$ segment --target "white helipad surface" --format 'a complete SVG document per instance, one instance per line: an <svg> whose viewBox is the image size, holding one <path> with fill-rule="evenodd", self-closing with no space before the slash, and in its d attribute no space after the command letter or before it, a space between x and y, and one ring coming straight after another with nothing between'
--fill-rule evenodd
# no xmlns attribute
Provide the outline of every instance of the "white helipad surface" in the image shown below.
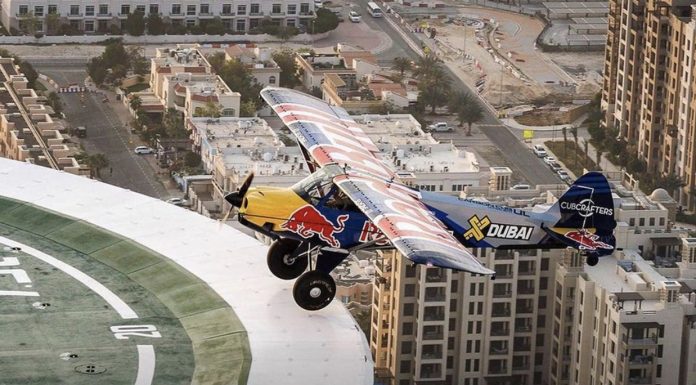
<svg viewBox="0 0 696 385"><path fill-rule="evenodd" d="M292 281L282 281L272 276L265 265L266 246L228 226L220 226L218 222L189 211L143 195L92 180L34 165L0 158L0 195L25 202L85 221L128 238L174 261L204 281L231 306L247 330L252 359L248 384L300 384L304 385L319 384L346 385L373 384L373 364L367 342L362 332L344 307L337 301L319 312L307 312L296 305L292 297Z"/></svg>

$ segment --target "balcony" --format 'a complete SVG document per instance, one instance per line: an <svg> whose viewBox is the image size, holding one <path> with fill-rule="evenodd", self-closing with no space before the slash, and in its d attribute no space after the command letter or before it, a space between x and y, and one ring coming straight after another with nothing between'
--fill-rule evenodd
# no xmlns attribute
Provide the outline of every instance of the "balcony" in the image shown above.
<svg viewBox="0 0 696 385"><path fill-rule="evenodd" d="M432 270L429 270L426 274L426 281L427 283L431 283L446 282L446 274L440 270L436 271ZM430 272L433 271L433 273Z"/></svg>
<svg viewBox="0 0 696 385"><path fill-rule="evenodd" d="M653 361L653 357L652 355L648 356L636 355L637 356L630 357L629 360L629 366L638 366L651 365Z"/></svg>
<svg viewBox="0 0 696 385"><path fill-rule="evenodd" d="M314 12L312 11L302 12L302 10L299 14L300 17L312 17L314 16Z"/></svg>
<svg viewBox="0 0 696 385"><path fill-rule="evenodd" d="M443 333L441 332L427 332L423 334L423 340L442 340L443 338Z"/></svg>
<svg viewBox="0 0 696 385"><path fill-rule="evenodd" d="M658 337L654 336L653 337L645 338L634 338L628 339L627 344L632 346L639 345L657 345L657 338Z"/></svg>
<svg viewBox="0 0 696 385"><path fill-rule="evenodd" d="M652 378L644 377L632 377L628 379L628 384L631 385L636 384L634 385L647 384L652 384Z"/></svg>
<svg viewBox="0 0 696 385"><path fill-rule="evenodd" d="M496 250L494 258L496 261L501 260L510 260L514 259L514 255L515 255L514 251L510 250Z"/></svg>
<svg viewBox="0 0 696 385"><path fill-rule="evenodd" d="M522 333L531 332L532 330L532 326L530 325L518 325L520 326L515 326L515 332Z"/></svg>
<svg viewBox="0 0 696 385"><path fill-rule="evenodd" d="M287 14L284 12L271 12L270 15L272 17L283 17Z"/></svg>
<svg viewBox="0 0 696 385"><path fill-rule="evenodd" d="M106 12L108 13L99 13L97 14L97 18L112 18L112 13L110 12Z"/></svg>
<svg viewBox="0 0 696 385"><path fill-rule="evenodd" d="M235 12L222 12L220 16L223 17L231 17L236 15Z"/></svg>
<svg viewBox="0 0 696 385"><path fill-rule="evenodd" d="M443 312L442 314L425 314L424 316L424 320L427 321L444 321L445 317Z"/></svg>
<svg viewBox="0 0 696 385"><path fill-rule="evenodd" d="M528 370L530 367L529 362L515 363L513 361L512 370L515 371Z"/></svg>
<svg viewBox="0 0 696 385"><path fill-rule="evenodd" d="M205 18L203 19L211 18L213 17L213 13L211 12L201 12L198 14L199 18Z"/></svg>
<svg viewBox="0 0 696 385"><path fill-rule="evenodd" d="M495 289L493 293L493 298L510 298L512 294L512 292L510 291L500 291L496 292Z"/></svg>
<svg viewBox="0 0 696 385"><path fill-rule="evenodd" d="M510 330L508 329L491 329L490 333L492 337L493 336L507 336L510 334Z"/></svg>
<svg viewBox="0 0 696 385"><path fill-rule="evenodd" d="M529 344L515 344L514 347L514 351L517 352L523 352L530 351L531 349L531 345Z"/></svg>
<svg viewBox="0 0 696 385"><path fill-rule="evenodd" d="M169 17L172 18L183 18L186 16L180 11L176 13L172 12L169 13Z"/></svg>
<svg viewBox="0 0 696 385"><path fill-rule="evenodd" d="M489 350L489 354L492 355L504 355L508 354L508 348L506 347L497 347L491 346Z"/></svg>
<svg viewBox="0 0 696 385"><path fill-rule="evenodd" d="M507 372L507 368L504 366L499 366L495 367L489 367L488 373L491 374L497 375L502 374L506 374Z"/></svg>
<svg viewBox="0 0 696 385"><path fill-rule="evenodd" d="M437 294L435 295L425 295L425 297L424 297L426 302L440 302L445 301L446 296L443 294Z"/></svg>
<svg viewBox="0 0 696 385"><path fill-rule="evenodd" d="M510 310L508 309L504 310L493 310L492 313L492 317L509 317L511 314Z"/></svg>
<svg viewBox="0 0 696 385"><path fill-rule="evenodd" d="M28 12L25 12L21 13L16 13L16 17L19 18L24 18L29 16L29 13Z"/></svg>
<svg viewBox="0 0 696 385"><path fill-rule="evenodd" d="M509 279L513 277L513 273L512 270L500 270L499 272L497 269L495 275L496 279Z"/></svg>
<svg viewBox="0 0 696 385"><path fill-rule="evenodd" d="M264 12L250 12L249 15L251 17L259 17L264 16Z"/></svg>
<svg viewBox="0 0 696 385"><path fill-rule="evenodd" d="M535 289L532 285L532 287L518 287L518 293L521 294L533 294L535 293Z"/></svg>
<svg viewBox="0 0 696 385"><path fill-rule="evenodd" d="M68 14L67 17L69 19L76 19L84 17L82 13L76 13L74 14Z"/></svg>
<svg viewBox="0 0 696 385"><path fill-rule="evenodd" d="M519 314L529 314L533 312L533 307L527 306L517 306L516 311Z"/></svg>

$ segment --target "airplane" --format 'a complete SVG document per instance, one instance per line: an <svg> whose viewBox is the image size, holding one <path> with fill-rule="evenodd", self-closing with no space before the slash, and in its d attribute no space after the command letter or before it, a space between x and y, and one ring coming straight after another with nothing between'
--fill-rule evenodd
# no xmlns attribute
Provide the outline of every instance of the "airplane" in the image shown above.
<svg viewBox="0 0 696 385"><path fill-rule="evenodd" d="M484 266L468 248L521 249L544 249L572 247L581 251L589 265L596 265L600 256L612 254L615 246L613 231L616 226L611 189L605 177L595 171L582 176L549 208L529 209L513 208L483 201L418 190L403 183L395 172L381 160L379 150L345 110L309 95L290 89L267 87L260 92L262 97L297 138L311 175L289 188L267 187L251 187L253 173L249 174L236 191L226 195L225 199L237 210L240 223L271 238L273 242L268 250L267 263L272 274L284 280L296 279L292 295L300 307L313 311L327 306L335 296L336 285L329 273L354 251L395 248L414 263L495 277L495 271Z"/></svg>

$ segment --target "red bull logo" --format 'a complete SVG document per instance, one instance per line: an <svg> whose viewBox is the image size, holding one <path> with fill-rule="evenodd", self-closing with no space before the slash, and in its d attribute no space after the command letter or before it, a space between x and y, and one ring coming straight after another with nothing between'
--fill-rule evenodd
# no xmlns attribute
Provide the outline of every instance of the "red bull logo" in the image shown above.
<svg viewBox="0 0 696 385"><path fill-rule="evenodd" d="M312 205L306 205L301 207L291 214L287 221L280 226L282 228L295 233L306 239L310 238L316 235L323 241L335 248L340 247L340 243L333 234L341 233L345 228L345 222L350 218L348 214L337 216L337 227Z"/></svg>
<svg viewBox="0 0 696 385"><path fill-rule="evenodd" d="M581 230L566 232L565 237L574 241L578 243L580 249L589 250L597 250L598 248L610 250L614 248L613 246L604 242L599 241L599 236L590 232L585 229L581 229Z"/></svg>
<svg viewBox="0 0 696 385"><path fill-rule="evenodd" d="M384 235L377 227L369 221L365 221L359 237L359 241L363 243L369 242L377 240L376 245L380 245L380 246L389 244L389 241L386 239L382 239Z"/></svg>

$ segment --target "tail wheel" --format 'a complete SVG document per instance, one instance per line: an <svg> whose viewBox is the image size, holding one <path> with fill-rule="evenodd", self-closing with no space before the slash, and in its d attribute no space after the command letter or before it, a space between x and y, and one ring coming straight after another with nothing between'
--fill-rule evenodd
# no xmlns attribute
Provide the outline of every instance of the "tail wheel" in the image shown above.
<svg viewBox="0 0 696 385"><path fill-rule="evenodd" d="M594 266L598 264L599 260L599 256L597 255L588 255L586 261L589 266Z"/></svg>
<svg viewBox="0 0 696 385"><path fill-rule="evenodd" d="M288 280L294 279L301 275L306 270L308 263L307 257L303 254L293 257L294 252L300 244L299 241L287 238L283 238L276 240L270 247L267 256L267 264L272 274L281 279Z"/></svg>
<svg viewBox="0 0 696 385"><path fill-rule="evenodd" d="M307 272L300 276L295 283L293 290L293 295L296 302L299 306L306 310L315 311L323 308L330 304L334 297L336 292L336 285L334 280L329 274L314 270Z"/></svg>

